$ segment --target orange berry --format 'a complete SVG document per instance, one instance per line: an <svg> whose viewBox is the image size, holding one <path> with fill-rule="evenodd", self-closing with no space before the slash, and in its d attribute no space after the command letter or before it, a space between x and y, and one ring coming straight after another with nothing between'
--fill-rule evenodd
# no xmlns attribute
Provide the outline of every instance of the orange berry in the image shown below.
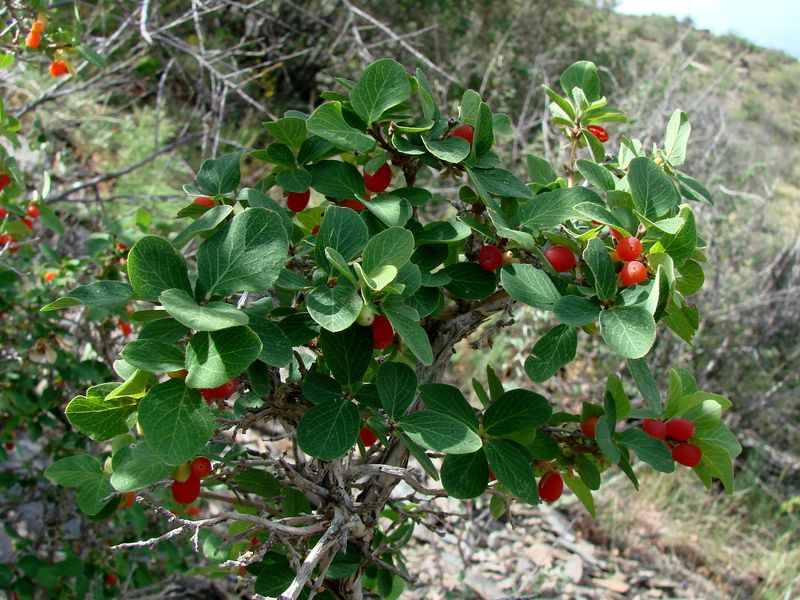
<svg viewBox="0 0 800 600"><path fill-rule="evenodd" d="M40 34L35 31L31 31L26 38L26 44L27 48L31 49L35 49L39 46L41 41Z"/></svg>
<svg viewBox="0 0 800 600"><path fill-rule="evenodd" d="M66 63L62 60L55 60L50 63L49 69L50 75L54 77L59 77L65 75L69 73L69 69Z"/></svg>

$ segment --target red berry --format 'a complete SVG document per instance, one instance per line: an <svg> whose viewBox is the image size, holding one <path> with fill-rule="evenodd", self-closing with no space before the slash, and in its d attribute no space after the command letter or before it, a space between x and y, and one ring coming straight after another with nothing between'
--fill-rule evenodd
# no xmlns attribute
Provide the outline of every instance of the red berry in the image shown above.
<svg viewBox="0 0 800 600"><path fill-rule="evenodd" d="M393 340L394 334L393 328L388 318L383 315L376 315L371 327L373 338L373 344L375 349L383 349L390 345Z"/></svg>
<svg viewBox="0 0 800 600"><path fill-rule="evenodd" d="M545 255L546 258L556 272L565 272L573 269L576 265L576 259L573 253L568 248L561 246L552 246L546 250Z"/></svg>
<svg viewBox="0 0 800 600"><path fill-rule="evenodd" d="M202 511L201 507L195 506L193 507L188 507L186 510L186 514L190 516L198 516L200 515Z"/></svg>
<svg viewBox="0 0 800 600"><path fill-rule="evenodd" d="M0 191L1 191L12 182L8 175L4 173L0 173Z"/></svg>
<svg viewBox="0 0 800 600"><path fill-rule="evenodd" d="M29 204L26 208L27 213L30 218L35 219L40 216L40 207L36 204Z"/></svg>
<svg viewBox="0 0 800 600"><path fill-rule="evenodd" d="M474 138L474 127L465 124L459 126L454 129L450 135L450 137L459 137L465 140L472 145Z"/></svg>
<svg viewBox="0 0 800 600"><path fill-rule="evenodd" d="M200 491L200 478L192 474L186 481L182 482L176 480L172 482L171 490L173 498L178 504L190 504L199 497Z"/></svg>
<svg viewBox="0 0 800 600"><path fill-rule="evenodd" d="M620 240L616 248L617 255L624 261L632 261L636 260L641 256L642 250L642 245L638 238L632 236Z"/></svg>
<svg viewBox="0 0 800 600"><path fill-rule="evenodd" d="M691 444L684 443L678 445L672 449L672 456L675 461L682 465L689 467L696 467L701 462L702 456L702 451L698 447Z"/></svg>
<svg viewBox="0 0 800 600"><path fill-rule="evenodd" d="M547 503L552 503L559 499L562 495L564 486L562 477L558 472L552 471L543 475L540 479L537 487L540 498Z"/></svg>
<svg viewBox="0 0 800 600"><path fill-rule="evenodd" d="M49 271L45 273L44 272L43 279L45 282L49 282L53 280L57 275L57 271Z"/></svg>
<svg viewBox="0 0 800 600"><path fill-rule="evenodd" d="M199 390L201 394L206 400L209 405L212 401L216 399L227 399L235 393L238 387L238 381L235 377L226 383L220 386L213 388L204 388Z"/></svg>
<svg viewBox="0 0 800 600"><path fill-rule="evenodd" d="M216 206L216 202L212 199L208 197L196 197L193 201L193 203L209 208Z"/></svg>
<svg viewBox="0 0 800 600"><path fill-rule="evenodd" d="M126 251L128 248L126 244L122 243L117 243L116 246L117 250L121 251L122 252Z"/></svg>
<svg viewBox="0 0 800 600"><path fill-rule="evenodd" d="M603 127L595 125L591 125L586 128L592 134L600 141L604 143L609 139L609 135L607 131Z"/></svg>
<svg viewBox="0 0 800 600"><path fill-rule="evenodd" d="M244 575L248 572L247 571L246 567L242 566L240 566L239 569L239 573L240 575Z"/></svg>
<svg viewBox="0 0 800 600"><path fill-rule="evenodd" d="M133 505L135 501L136 496L135 492L131 491L125 494L120 504L120 509L126 509Z"/></svg>
<svg viewBox="0 0 800 600"><path fill-rule="evenodd" d="M8 214L6 209L4 207L0 207L0 220L5 219L7 215Z"/></svg>
<svg viewBox="0 0 800 600"><path fill-rule="evenodd" d="M612 236L617 242L621 242L625 237L622 233L613 228L609 228L609 230Z"/></svg>
<svg viewBox="0 0 800 600"><path fill-rule="evenodd" d="M117 577L113 574L107 574L105 577L105 583L109 586L113 586L117 584Z"/></svg>
<svg viewBox="0 0 800 600"><path fill-rule="evenodd" d="M131 335L132 331L132 327L128 323L124 321L120 321L119 324L119 328L123 335L127 336Z"/></svg>
<svg viewBox="0 0 800 600"><path fill-rule="evenodd" d="M15 446L13 442L10 441L5 443L5 448L10 451L14 449Z"/></svg>
<svg viewBox="0 0 800 600"><path fill-rule="evenodd" d="M198 456L190 463L191 473L194 475L202 479L208 476L212 470L212 466L210 460L202 456Z"/></svg>
<svg viewBox="0 0 800 600"><path fill-rule="evenodd" d="M256 547L260 545L260 541L258 537L257 536L253 536L250 541L250 545L254 547Z"/></svg>
<svg viewBox="0 0 800 600"><path fill-rule="evenodd" d="M620 277L622 284L626 287L645 281L648 277L646 268L640 261L631 261L624 265L620 273Z"/></svg>
<svg viewBox="0 0 800 600"><path fill-rule="evenodd" d="M60 60L55 60L50 63L49 69L50 75L54 77L59 77L65 75L69 73L69 69L67 65L64 61Z"/></svg>
<svg viewBox="0 0 800 600"><path fill-rule="evenodd" d="M642 430L647 434L658 439L665 439L667 435L667 425L658 419L644 419Z"/></svg>
<svg viewBox="0 0 800 600"><path fill-rule="evenodd" d="M22 218L21 221L29 230L32 230L34 226L33 222L30 219L26 218Z"/></svg>
<svg viewBox="0 0 800 600"><path fill-rule="evenodd" d="M391 183L392 175L391 168L388 163L385 163L371 175L364 173L364 182L367 189L376 193L380 193L386 190Z"/></svg>
<svg viewBox="0 0 800 600"><path fill-rule="evenodd" d="M500 267L503 263L503 253L497 246L491 245L484 245L479 252L478 261L481 268L486 271L494 271Z"/></svg>
<svg viewBox="0 0 800 600"><path fill-rule="evenodd" d="M321 226L320 225L316 225L312 228L311 233L312 235L316 235L319 231Z"/></svg>
<svg viewBox="0 0 800 600"><path fill-rule="evenodd" d="M308 204L310 197L310 190L301 193L291 192L287 193L287 207L293 212L300 212L305 209Z"/></svg>
<svg viewBox="0 0 800 600"><path fill-rule="evenodd" d="M358 211L361 211L365 209L365 205L361 202L357 200L353 199L346 199L342 204L342 206Z"/></svg>
<svg viewBox="0 0 800 600"><path fill-rule="evenodd" d="M680 419L672 419L666 423L666 436L671 439L678 441L686 441L692 438L695 433L695 426L690 420Z"/></svg>
<svg viewBox="0 0 800 600"><path fill-rule="evenodd" d="M37 20L32 23L31 30L37 33L41 33L43 32L45 28L45 24L42 20Z"/></svg>
<svg viewBox="0 0 800 600"><path fill-rule="evenodd" d="M596 425L600 417L594 416L596 417L590 417L585 420L581 423L581 429L585 436L591 439L595 439L596 429Z"/></svg>
<svg viewBox="0 0 800 600"><path fill-rule="evenodd" d="M34 30L32 30L26 38L26 46L31 49L36 49L40 44L41 40L40 33Z"/></svg>
<svg viewBox="0 0 800 600"><path fill-rule="evenodd" d="M367 427L362 427L359 432L359 436L364 446L368 447L374 444L378 439L377 435L373 431Z"/></svg>
<svg viewBox="0 0 800 600"><path fill-rule="evenodd" d="M496 479L495 475L491 469L489 469L489 481L495 481Z"/></svg>

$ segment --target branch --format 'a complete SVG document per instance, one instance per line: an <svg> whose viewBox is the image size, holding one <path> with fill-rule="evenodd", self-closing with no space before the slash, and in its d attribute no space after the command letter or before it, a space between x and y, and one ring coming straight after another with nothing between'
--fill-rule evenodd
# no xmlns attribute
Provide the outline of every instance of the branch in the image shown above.
<svg viewBox="0 0 800 600"><path fill-rule="evenodd" d="M401 479L407 483L416 491L422 494L438 497L444 497L449 494L443 489L426 488L410 470L402 467L385 464L366 464L353 466L350 472L357 473L362 473L375 474L380 473Z"/></svg>

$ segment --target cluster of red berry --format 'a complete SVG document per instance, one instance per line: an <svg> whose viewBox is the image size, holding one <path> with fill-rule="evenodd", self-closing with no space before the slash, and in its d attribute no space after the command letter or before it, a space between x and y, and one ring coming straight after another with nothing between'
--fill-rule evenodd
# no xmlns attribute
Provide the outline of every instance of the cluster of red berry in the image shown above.
<svg viewBox="0 0 800 600"><path fill-rule="evenodd" d="M659 419L644 419L642 427L642 431L655 438L664 440L670 450L672 457L677 463L689 467L695 467L702 461L702 452L700 448L687 442L695 436L696 428L690 420L678 418L663 422Z"/></svg>
<svg viewBox="0 0 800 600"><path fill-rule="evenodd" d="M27 216L20 219L20 221L28 230L32 231L41 213L40 206L36 203L31 203L26 206L25 212ZM19 250L20 246L17 239L5 233L0 233L0 250L7 247L11 253L15 253ZM0 174L0 191L12 182L7 174ZM0 206L0 221L7 219L9 214L5 207Z"/></svg>
<svg viewBox="0 0 800 600"><path fill-rule="evenodd" d="M177 466L173 472L173 482L171 488L171 492L174 500L180 504L191 504L199 497L201 484L201 479L206 477L212 472L212 466L210 460L202 455L194 459L189 463Z"/></svg>

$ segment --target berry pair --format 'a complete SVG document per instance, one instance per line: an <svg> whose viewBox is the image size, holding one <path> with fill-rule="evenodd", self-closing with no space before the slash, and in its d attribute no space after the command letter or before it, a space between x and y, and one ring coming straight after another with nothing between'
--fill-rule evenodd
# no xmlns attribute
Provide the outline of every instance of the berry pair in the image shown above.
<svg viewBox="0 0 800 600"><path fill-rule="evenodd" d="M670 448L673 459L680 464L689 467L695 467L702 461L702 451L696 446L686 442L695 436L696 429L694 424L688 419L672 419L665 423L658 419L645 419L642 426L643 431L654 438L671 441Z"/></svg>
<svg viewBox="0 0 800 600"><path fill-rule="evenodd" d="M192 460L191 463L180 465L174 469L173 476L174 480L171 487L171 492L174 500L180 504L190 504L199 497L200 491L200 480L210 474L212 469L210 459L200 456Z"/></svg>

